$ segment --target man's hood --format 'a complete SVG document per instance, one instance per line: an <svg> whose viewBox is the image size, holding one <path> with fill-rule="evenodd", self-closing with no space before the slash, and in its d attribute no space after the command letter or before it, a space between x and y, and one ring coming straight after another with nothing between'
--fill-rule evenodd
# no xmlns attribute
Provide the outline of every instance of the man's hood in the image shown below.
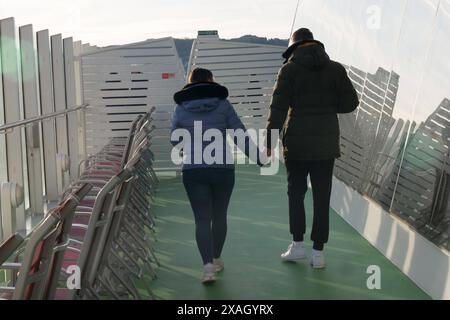
<svg viewBox="0 0 450 320"><path fill-rule="evenodd" d="M330 63L330 58L326 52L323 44L319 43L313 45L301 47L297 47L289 61L299 64L309 69L319 70L323 68Z"/></svg>
<svg viewBox="0 0 450 320"><path fill-rule="evenodd" d="M202 99L192 100L184 102L180 105L183 108L190 112L197 113L211 112L219 107L222 100L218 98L204 98Z"/></svg>

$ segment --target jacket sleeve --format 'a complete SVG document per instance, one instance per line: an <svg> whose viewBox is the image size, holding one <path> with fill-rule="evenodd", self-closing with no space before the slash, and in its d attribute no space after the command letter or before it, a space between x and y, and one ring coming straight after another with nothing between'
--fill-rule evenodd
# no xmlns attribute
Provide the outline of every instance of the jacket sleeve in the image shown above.
<svg viewBox="0 0 450 320"><path fill-rule="evenodd" d="M175 130L179 128L180 128L178 118L177 109L178 111L178 105L174 110L171 122L171 136L170 141L173 146L175 146L181 142L181 139L172 139L172 135Z"/></svg>
<svg viewBox="0 0 450 320"><path fill-rule="evenodd" d="M242 122L231 103L227 100L226 99L227 109L227 129L235 129L233 130L241 129L245 131L246 129L245 125Z"/></svg>
<svg viewBox="0 0 450 320"><path fill-rule="evenodd" d="M293 89L293 81L289 75L290 74L289 69L290 65L288 63L280 70L274 90L272 99L271 101L268 119L267 130L266 147L270 149L271 147L271 130L282 130L292 101Z"/></svg>
<svg viewBox="0 0 450 320"><path fill-rule="evenodd" d="M228 109L227 116L227 129L233 129L235 130L242 129L246 134L247 130L231 103L227 100L226 102L228 106L227 111ZM253 141L247 136L245 140L245 150L240 150L250 159L256 161L258 165L261 165L260 160L260 151L257 145L255 146ZM252 146L257 152L257 159L252 159L250 152ZM234 143L239 147L237 138L235 135L234 139Z"/></svg>
<svg viewBox="0 0 450 320"><path fill-rule="evenodd" d="M338 113L343 114L351 113L355 111L359 104L359 99L356 91L349 77L348 76L347 72L342 65L340 69L340 74L338 86Z"/></svg>

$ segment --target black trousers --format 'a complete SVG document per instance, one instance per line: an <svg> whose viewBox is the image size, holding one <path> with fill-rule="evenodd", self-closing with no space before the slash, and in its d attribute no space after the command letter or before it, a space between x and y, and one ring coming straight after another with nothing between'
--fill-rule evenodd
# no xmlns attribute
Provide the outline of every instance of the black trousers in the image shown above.
<svg viewBox="0 0 450 320"><path fill-rule="evenodd" d="M220 258L226 238L227 230L227 212L229 203L233 190L235 182L235 170L212 168L187 170L183 172L183 182L195 217L196 231L196 241L204 264L212 263L214 259Z"/></svg>
<svg viewBox="0 0 450 320"><path fill-rule="evenodd" d="M289 211L290 223L290 231L293 236L293 240L297 242L303 241L306 230L306 218L304 200L308 189L307 180L308 175L310 176L312 187L314 207L314 215L311 239L314 243L314 249L319 250L323 250L324 244L328 243L329 235L329 214L333 172L335 159L322 161L298 161L286 160L288 180Z"/></svg>

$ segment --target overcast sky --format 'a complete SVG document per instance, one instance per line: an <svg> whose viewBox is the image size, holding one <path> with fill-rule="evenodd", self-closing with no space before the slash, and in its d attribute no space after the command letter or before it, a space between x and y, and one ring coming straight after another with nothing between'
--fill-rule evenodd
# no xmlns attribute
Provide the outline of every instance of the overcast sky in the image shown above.
<svg viewBox="0 0 450 320"><path fill-rule="evenodd" d="M229 38L249 34L271 37L288 38L293 18L297 0L284 0L280 1L264 0L125 0L0 0L0 19L12 16L16 18L17 26L32 23L35 27L35 31L49 28L51 33L63 33L63 36L73 36L79 40L101 46L113 44L121 44L167 36L182 37L196 37L197 30L219 30L220 36L224 38Z"/></svg>
<svg viewBox="0 0 450 320"><path fill-rule="evenodd" d="M411 109L415 110L415 120L422 120L447 96L450 85L448 55L450 44L447 40L450 33L450 0L307 0L301 0L300 12L297 17L295 27L310 27L318 39L324 41L332 58L372 73L380 67L400 73L400 89L395 112L404 118L411 118ZM225 39L250 34L267 37L288 38L298 0L105 0L0 0L0 19L15 16L17 26L33 23L35 31L49 28L51 34L62 33L64 37L72 36L77 40L100 46L129 43L168 36L195 38L198 30L218 30L221 37ZM380 8L380 25L378 29L368 29L369 7Z"/></svg>

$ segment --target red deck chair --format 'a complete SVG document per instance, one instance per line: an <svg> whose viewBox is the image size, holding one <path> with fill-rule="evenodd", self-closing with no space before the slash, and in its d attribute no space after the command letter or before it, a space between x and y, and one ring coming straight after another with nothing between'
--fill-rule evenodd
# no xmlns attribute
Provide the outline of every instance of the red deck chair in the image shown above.
<svg viewBox="0 0 450 320"><path fill-rule="evenodd" d="M66 242L67 234L75 209L79 202L89 191L91 187L90 185L84 185L79 191L71 195L61 204L50 212L33 230L24 244L24 248L21 263L3 263L0 268L17 272L17 280L14 285L14 287L0 288L0 295L3 291L1 298L5 299L20 300L37 300L46 299L55 295L51 291L55 286L54 282L57 277L53 273L60 274L60 254L67 245Z"/></svg>

